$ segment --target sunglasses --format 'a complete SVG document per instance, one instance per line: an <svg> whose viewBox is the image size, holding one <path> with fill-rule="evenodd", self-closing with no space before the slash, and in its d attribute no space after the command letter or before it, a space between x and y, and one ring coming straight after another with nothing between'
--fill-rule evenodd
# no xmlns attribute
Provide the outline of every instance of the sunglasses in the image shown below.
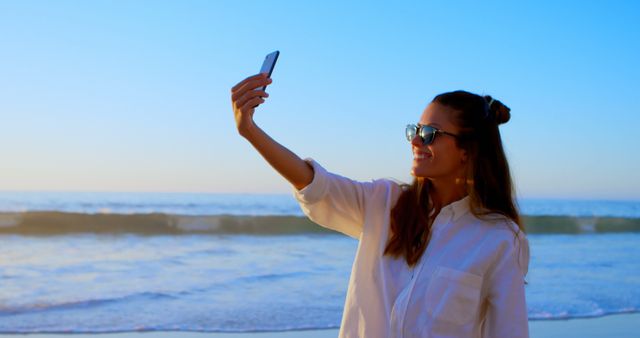
<svg viewBox="0 0 640 338"><path fill-rule="evenodd" d="M407 125L405 132L407 139L410 143L417 134L420 138L423 145L427 145L432 143L438 133L447 135L458 138L458 135L444 131L428 125L412 124Z"/></svg>

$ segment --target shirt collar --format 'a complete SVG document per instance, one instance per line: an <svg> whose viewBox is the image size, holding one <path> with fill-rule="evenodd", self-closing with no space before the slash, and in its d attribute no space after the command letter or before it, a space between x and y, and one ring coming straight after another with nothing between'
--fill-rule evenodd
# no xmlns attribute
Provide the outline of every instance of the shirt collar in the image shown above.
<svg viewBox="0 0 640 338"><path fill-rule="evenodd" d="M464 198L460 199L449 204L443 207L440 212L442 214L449 214L453 222L457 221L460 217L469 212L470 208L469 204L470 200L469 194L464 197Z"/></svg>

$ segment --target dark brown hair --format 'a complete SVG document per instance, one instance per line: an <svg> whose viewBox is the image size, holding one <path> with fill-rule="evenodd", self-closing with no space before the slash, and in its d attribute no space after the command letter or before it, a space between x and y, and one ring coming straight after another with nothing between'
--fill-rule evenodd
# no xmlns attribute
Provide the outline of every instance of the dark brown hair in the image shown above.
<svg viewBox="0 0 640 338"><path fill-rule="evenodd" d="M505 123L510 119L510 109L490 96L481 96L464 91L455 91L438 95L431 101L450 108L452 121L459 127L461 137L456 138L456 145L467 152L466 182L467 192L470 198L470 210L478 218L497 213L504 216L516 223L521 231L525 231L514 198L515 194L508 163L503 148L498 125ZM429 240L428 236L431 227L442 206L430 205L429 192L429 180L424 178L415 178L412 184L403 184L403 190L390 215L391 235L383 254L395 257L404 257L408 265L414 266L425 251Z"/></svg>

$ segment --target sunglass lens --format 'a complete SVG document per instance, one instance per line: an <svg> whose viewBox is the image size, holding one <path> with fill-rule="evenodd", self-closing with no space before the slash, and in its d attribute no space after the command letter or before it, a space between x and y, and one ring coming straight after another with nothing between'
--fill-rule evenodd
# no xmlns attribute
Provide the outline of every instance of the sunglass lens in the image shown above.
<svg viewBox="0 0 640 338"><path fill-rule="evenodd" d="M424 145L428 145L432 142L435 135L435 131L432 127L428 126L421 126L419 133Z"/></svg>
<svg viewBox="0 0 640 338"><path fill-rule="evenodd" d="M413 125L407 125L405 132L407 140L410 142L412 141L416 134L416 132L417 126Z"/></svg>

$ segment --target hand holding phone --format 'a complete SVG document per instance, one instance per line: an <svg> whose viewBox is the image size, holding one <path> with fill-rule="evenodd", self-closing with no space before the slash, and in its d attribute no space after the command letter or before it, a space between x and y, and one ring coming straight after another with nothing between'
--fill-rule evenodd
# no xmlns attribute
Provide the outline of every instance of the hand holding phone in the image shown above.
<svg viewBox="0 0 640 338"><path fill-rule="evenodd" d="M268 78L270 78L274 68L279 55L279 51L274 51L266 56L261 68L260 73L266 73ZM266 85L262 87L257 89L264 91L266 89Z"/></svg>
<svg viewBox="0 0 640 338"><path fill-rule="evenodd" d="M270 78L274 68L279 55L279 51L274 51L266 56L261 68L260 73L264 73L267 74L267 77ZM265 91L266 89L266 85L255 89ZM252 108L255 108L259 105L256 105Z"/></svg>

